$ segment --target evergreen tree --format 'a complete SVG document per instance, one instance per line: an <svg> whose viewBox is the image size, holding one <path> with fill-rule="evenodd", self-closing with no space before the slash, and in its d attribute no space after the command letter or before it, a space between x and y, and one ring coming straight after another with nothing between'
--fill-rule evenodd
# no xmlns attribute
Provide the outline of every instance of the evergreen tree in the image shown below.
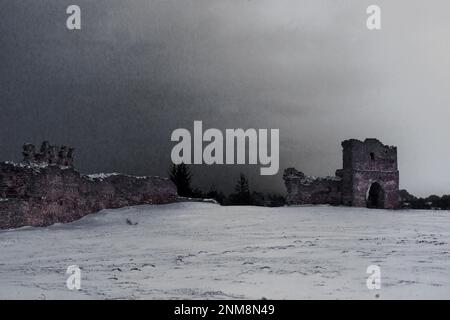
<svg viewBox="0 0 450 320"><path fill-rule="evenodd" d="M188 197L192 196L192 192L191 183L192 175L190 169L183 163L177 165L173 165L169 173L170 180L176 185L178 194L179 196Z"/></svg>
<svg viewBox="0 0 450 320"><path fill-rule="evenodd" d="M230 197L231 204L240 205L249 205L252 203L248 180L245 175L241 173L238 181L235 187L234 186L235 193L231 194Z"/></svg>

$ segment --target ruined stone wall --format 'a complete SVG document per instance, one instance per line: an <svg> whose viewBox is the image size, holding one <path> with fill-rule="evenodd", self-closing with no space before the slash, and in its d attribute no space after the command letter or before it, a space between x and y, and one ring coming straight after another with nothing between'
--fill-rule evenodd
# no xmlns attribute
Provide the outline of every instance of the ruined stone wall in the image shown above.
<svg viewBox="0 0 450 320"><path fill-rule="evenodd" d="M88 214L107 208L118 208L126 206L145 204L160 204L174 202L178 197L175 185L168 179L156 177L135 177L121 174L97 175L87 176L80 173L70 166L65 166L69 162L53 163L42 161L25 161L19 164L8 162L0 163L0 229L13 228L27 225L34 226L46 226L59 222L68 222L76 220Z"/></svg>
<svg viewBox="0 0 450 320"><path fill-rule="evenodd" d="M289 168L285 170L283 177L287 190L287 196L286 201L288 205L311 204L326 204L337 205L341 203L341 179L338 177L319 178L307 176L304 173L300 172L293 168Z"/></svg>

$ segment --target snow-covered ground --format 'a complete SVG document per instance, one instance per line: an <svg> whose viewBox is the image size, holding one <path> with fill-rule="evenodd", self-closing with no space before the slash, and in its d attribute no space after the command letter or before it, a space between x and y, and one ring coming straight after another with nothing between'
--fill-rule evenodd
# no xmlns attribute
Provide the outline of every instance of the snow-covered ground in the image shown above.
<svg viewBox="0 0 450 320"><path fill-rule="evenodd" d="M179 203L162 206L139 206L115 210L106 210L66 225L56 225L46 228L25 228L0 232L0 299L105 299L158 299L180 298L193 299L262 299L319 299L366 298L371 299L450 298L450 211L392 211L326 206L273 208L249 207L223 207L208 203ZM66 288L66 270L69 265L78 265L81 269L81 291L72 291ZM381 290L369 290L366 286L366 268L372 264L381 266Z"/></svg>

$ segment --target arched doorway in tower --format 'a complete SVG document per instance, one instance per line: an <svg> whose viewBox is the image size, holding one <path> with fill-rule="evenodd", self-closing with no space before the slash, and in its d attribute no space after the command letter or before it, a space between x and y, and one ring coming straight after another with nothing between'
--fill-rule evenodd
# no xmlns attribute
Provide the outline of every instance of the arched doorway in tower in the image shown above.
<svg viewBox="0 0 450 320"><path fill-rule="evenodd" d="M370 187L367 197L367 207L370 208L380 208L380 209L384 208L384 201L385 193L383 189L379 183L378 182L374 182Z"/></svg>

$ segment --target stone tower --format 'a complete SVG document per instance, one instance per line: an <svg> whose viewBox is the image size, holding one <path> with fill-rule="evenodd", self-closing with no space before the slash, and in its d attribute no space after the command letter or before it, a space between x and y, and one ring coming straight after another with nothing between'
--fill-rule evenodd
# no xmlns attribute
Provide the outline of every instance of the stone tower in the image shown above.
<svg viewBox="0 0 450 320"><path fill-rule="evenodd" d="M335 174L342 179L342 204L349 206L378 208L393 209L398 208L399 204L398 194L399 184L399 173L397 163L397 147L384 145L378 139L367 139L363 141L353 139L342 141L343 153L343 169L338 170Z"/></svg>

